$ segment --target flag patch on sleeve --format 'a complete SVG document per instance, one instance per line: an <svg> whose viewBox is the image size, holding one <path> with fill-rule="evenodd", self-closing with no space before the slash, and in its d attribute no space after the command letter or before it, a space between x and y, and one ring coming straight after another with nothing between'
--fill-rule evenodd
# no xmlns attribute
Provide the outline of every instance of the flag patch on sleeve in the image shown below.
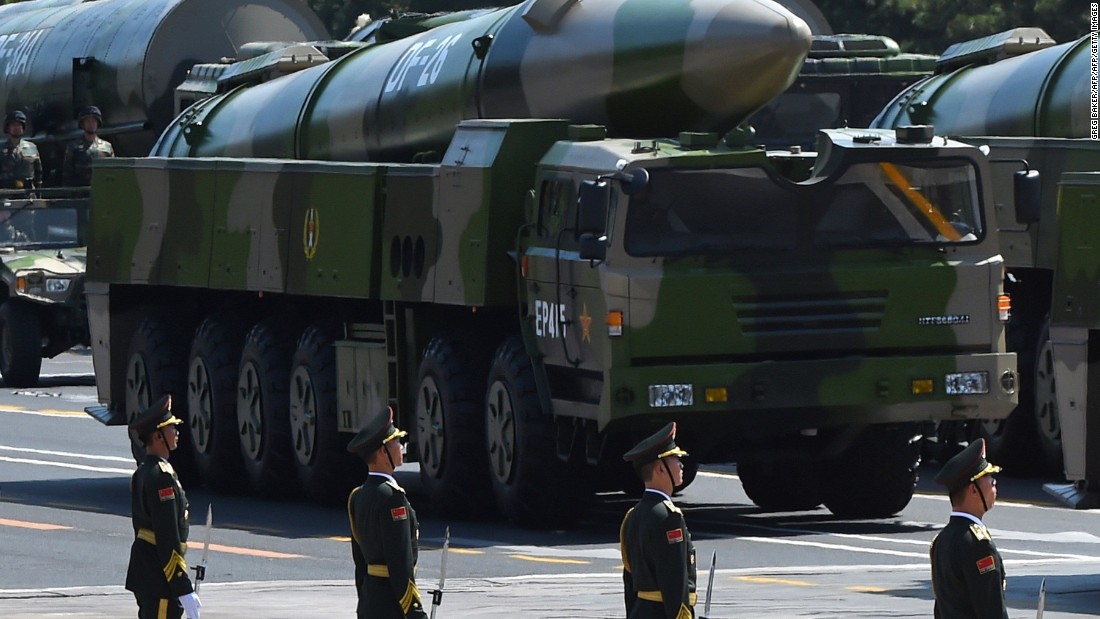
<svg viewBox="0 0 1100 619"><path fill-rule="evenodd" d="M403 520L407 520L407 510L405 506L399 506L401 507L391 508L391 516L394 521Z"/></svg>
<svg viewBox="0 0 1100 619"><path fill-rule="evenodd" d="M995 561L992 555L980 559L976 563L979 574L984 574L996 569Z"/></svg>
<svg viewBox="0 0 1100 619"><path fill-rule="evenodd" d="M684 538L684 534L681 528L666 531L666 537L669 544L678 543L683 542Z"/></svg>
<svg viewBox="0 0 1100 619"><path fill-rule="evenodd" d="M163 488L158 490L158 494L160 501L167 501L174 500L175 496L173 488Z"/></svg>

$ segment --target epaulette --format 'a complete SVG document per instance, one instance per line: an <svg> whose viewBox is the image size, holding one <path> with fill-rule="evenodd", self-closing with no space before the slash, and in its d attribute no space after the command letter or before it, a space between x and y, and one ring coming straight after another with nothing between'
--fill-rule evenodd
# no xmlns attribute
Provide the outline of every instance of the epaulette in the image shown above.
<svg viewBox="0 0 1100 619"><path fill-rule="evenodd" d="M991 537L989 534L988 530L984 527L976 523L969 525L970 530L977 540L982 541L990 541Z"/></svg>
<svg viewBox="0 0 1100 619"><path fill-rule="evenodd" d="M161 471L168 474L175 475L175 471L169 462L162 460L158 462L158 464Z"/></svg>
<svg viewBox="0 0 1100 619"><path fill-rule="evenodd" d="M394 489L404 494L405 493L404 489L400 486L394 481L387 478L384 483L390 486Z"/></svg>
<svg viewBox="0 0 1100 619"><path fill-rule="evenodd" d="M669 511L675 513L682 515L682 511L669 500L664 498L663 502Z"/></svg>

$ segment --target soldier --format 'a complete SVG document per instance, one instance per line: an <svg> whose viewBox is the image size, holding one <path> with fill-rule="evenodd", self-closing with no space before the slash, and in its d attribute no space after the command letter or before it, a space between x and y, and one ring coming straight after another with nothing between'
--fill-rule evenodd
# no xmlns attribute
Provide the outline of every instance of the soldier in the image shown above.
<svg viewBox="0 0 1100 619"><path fill-rule="evenodd" d="M978 439L946 463L934 481L947 487L952 507L949 524L933 539L930 550L932 584L935 598L935 618L940 619L1008 619L1004 592L1006 582L1003 562L981 517L993 507L997 497L996 481L992 474L1002 469L986 461L984 439Z"/></svg>
<svg viewBox="0 0 1100 619"><path fill-rule="evenodd" d="M633 463L636 471L645 484L645 490L638 504L627 512L620 529L620 545L622 556L627 619L693 619L696 599L696 568L695 551L681 511L672 503L671 494L683 480L683 468L680 458L688 454L675 444L676 424L671 422L655 434L645 439L624 455L625 460Z"/></svg>
<svg viewBox="0 0 1100 619"><path fill-rule="evenodd" d="M16 110L6 115L4 130L9 137L0 150L0 189L33 189L40 186L42 178L42 166L37 147L32 142L22 139L27 119L23 111Z"/></svg>
<svg viewBox="0 0 1100 619"><path fill-rule="evenodd" d="M90 185L92 169L92 163L93 159L114 157L114 152L111 143L98 137L97 133L102 125L103 119L99 108L95 106L87 106L80 110L77 119L77 124L83 131L83 137L66 147L63 165L63 185L67 187L84 186Z"/></svg>
<svg viewBox="0 0 1100 619"><path fill-rule="evenodd" d="M170 396L163 396L129 425L131 432L145 445L146 457L131 479L133 525L136 537L132 545L125 587L134 593L139 607L138 619L179 619L185 611L188 619L199 619L201 603L192 585L184 558L189 527L188 518L188 501L174 470L167 459L178 444L179 433L176 426L183 422L172 414Z"/></svg>
<svg viewBox="0 0 1100 619"><path fill-rule="evenodd" d="M419 593L413 578L417 561L419 529L415 513L404 492L392 475L395 469L403 463L403 450L400 439L408 434L394 426L392 408L373 417L348 445L348 451L357 454L367 463L369 471L368 480L349 494L348 510L351 523L352 547L358 597L357 616L361 619L426 619Z"/></svg>

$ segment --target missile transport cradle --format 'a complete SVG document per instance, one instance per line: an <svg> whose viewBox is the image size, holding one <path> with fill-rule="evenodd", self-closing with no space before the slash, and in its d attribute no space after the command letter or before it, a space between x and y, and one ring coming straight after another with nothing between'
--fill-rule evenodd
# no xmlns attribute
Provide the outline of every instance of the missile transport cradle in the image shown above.
<svg viewBox="0 0 1100 619"><path fill-rule="evenodd" d="M1047 490L1075 507L1100 507L1100 397L1097 390L1096 334L1100 324L1100 309L1095 302L1099 260L1092 240L1097 234L1095 210L1096 172L1100 171L1100 142L1090 135L1090 37L1058 45L1039 29L1024 28L953 46L941 57L936 74L900 93L874 122L874 126L893 127L917 123L934 123L938 131L987 150L992 165L995 211L1006 267L1005 289L1012 297L1012 317L1006 328L1008 347L1019 355L1020 407L1007 419L982 421L975 430L987 439L992 457L1010 472L1055 474L1064 472L1071 485L1048 485ZM1024 170L1041 179L1032 198L1022 204L1013 190L1013 176ZM967 435L956 427L948 436Z"/></svg>
<svg viewBox="0 0 1100 619"><path fill-rule="evenodd" d="M122 424L162 393L171 393L189 445L178 468L216 489L341 500L359 472L344 448L353 431L391 405L411 436L410 459L418 460L425 491L436 509L457 514L490 507L523 524L567 523L593 493L629 484L622 452L656 424L674 420L692 464L734 461L749 497L768 510L826 507L850 518L890 516L907 505L915 486L920 423L948 419L1001 419L1016 406L1015 354L1005 352L1004 323L1008 318L988 159L975 147L932 135L929 127L823 131L813 152L765 151L738 124L793 83L810 46L809 30L799 19L768 0L699 0L692 2L530 0L520 6L478 14L384 43L375 43L283 77L227 88L198 101L171 123L148 156L97 162L93 178L87 295L102 421Z"/></svg>

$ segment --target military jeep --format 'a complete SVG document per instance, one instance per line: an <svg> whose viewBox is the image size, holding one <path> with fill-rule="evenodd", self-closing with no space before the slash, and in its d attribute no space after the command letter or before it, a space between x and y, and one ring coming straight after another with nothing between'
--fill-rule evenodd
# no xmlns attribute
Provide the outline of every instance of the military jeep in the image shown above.
<svg viewBox="0 0 1100 619"><path fill-rule="evenodd" d="M21 191L0 191L0 337L0 372L6 387L26 387L36 385L39 378L42 358L51 358L79 344L89 345L84 287L86 264L86 245L89 199L86 191L68 189L64 190L39 190L34 195Z"/></svg>

